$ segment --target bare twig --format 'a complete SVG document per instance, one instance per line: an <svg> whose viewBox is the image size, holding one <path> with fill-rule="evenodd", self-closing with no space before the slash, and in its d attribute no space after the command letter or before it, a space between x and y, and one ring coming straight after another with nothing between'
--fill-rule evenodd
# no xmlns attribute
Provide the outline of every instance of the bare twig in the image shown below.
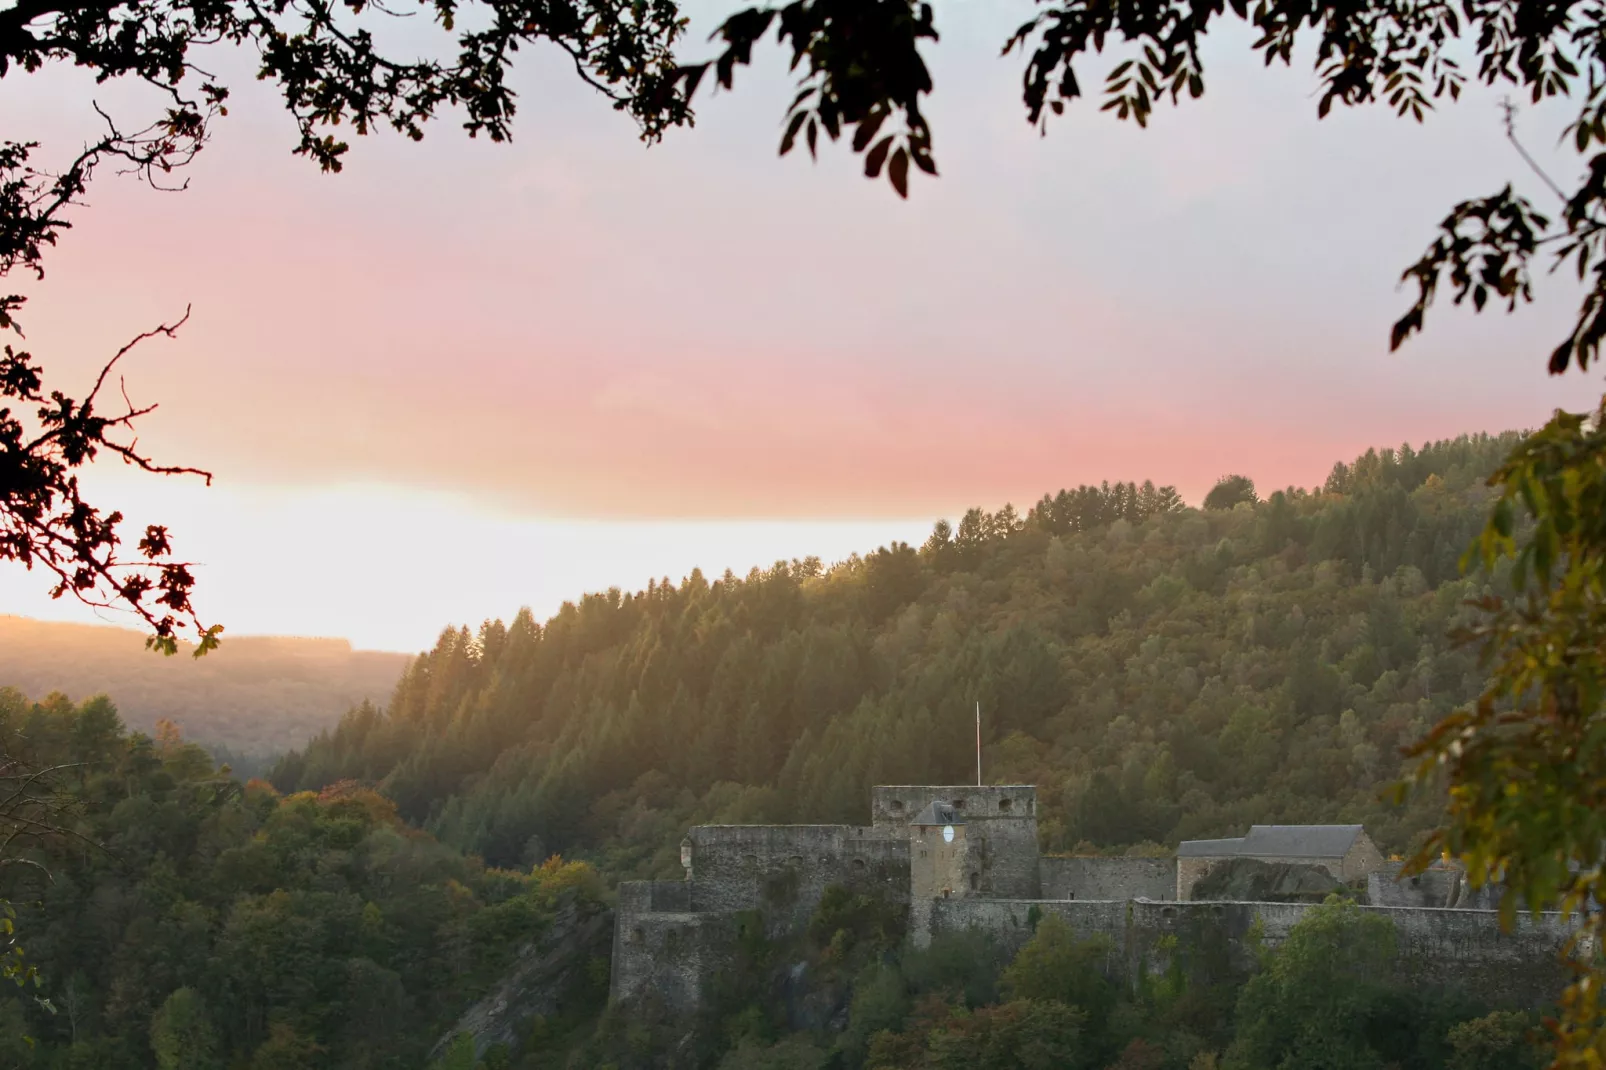
<svg viewBox="0 0 1606 1070"><path fill-rule="evenodd" d="M1506 96L1499 102L1503 113L1503 124L1507 138L1529 167L1564 204L1568 203L1569 199L1562 189L1534 159L1517 138L1515 124L1518 107L1510 97Z"/></svg>

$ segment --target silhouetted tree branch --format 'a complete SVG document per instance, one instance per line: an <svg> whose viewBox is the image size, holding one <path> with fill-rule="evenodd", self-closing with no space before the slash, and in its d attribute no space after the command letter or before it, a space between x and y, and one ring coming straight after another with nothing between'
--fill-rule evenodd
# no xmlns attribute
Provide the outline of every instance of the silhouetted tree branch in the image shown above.
<svg viewBox="0 0 1606 1070"><path fill-rule="evenodd" d="M29 353L6 345L0 353L0 398L34 410L31 424L9 404L0 411L0 559L30 567L40 566L56 576L53 598L70 593L89 605L128 609L138 614L153 631L147 643L168 654L176 651L179 631L190 627L198 637L197 654L216 647L221 627L202 625L190 601L194 582L190 563L174 559L166 527L150 524L137 542L135 556L122 554L121 512L104 513L84 499L75 470L105 451L152 474L194 474L210 480L210 475L198 469L156 464L138 450L137 440L125 437L137 419L153 411L156 406L135 407L122 392L122 407L104 416L97 407L102 389L117 363L139 343L159 334L171 337L189 316L139 335L118 351L102 370L87 396L80 403L55 390L45 394L40 369Z"/></svg>
<svg viewBox="0 0 1606 1070"><path fill-rule="evenodd" d="M428 0L420 5L458 45L453 63L381 55L366 20L407 14L366 0L85 0L21 0L0 13L0 78L33 73L49 63L66 63L91 70L99 80L134 77L163 92L167 111L155 122L129 133L96 104L106 130L58 171L35 165L38 142L0 141L0 278L18 269L43 279L43 257L73 225L69 217L98 168L107 162L161 190L183 190L176 176L206 144L212 121L227 114L228 90L191 58L200 47L221 44L252 47L260 58L259 77L277 84L301 132L296 152L314 158L325 171L340 171L347 145L322 131L345 124L362 135L383 122L416 140L441 108L462 109L468 133L505 141L517 103L504 78L513 53L523 44L547 41L568 57L580 78L634 118L648 142L692 116L682 101L665 100L659 90L673 68L671 49L685 23L670 0L481 0L466 7L457 0ZM191 565L174 559L166 527L152 525L139 538L134 556L120 554L122 514L103 511L83 499L76 472L103 451L151 473L209 475L200 469L159 464L138 451L133 423L154 409L129 403L109 417L95 407L111 370L133 346L158 334L172 336L184 320L143 333L110 360L82 403L44 385L42 366L31 354L6 346L0 362L0 396L13 405L0 409L0 557L55 574L54 597L71 594L90 605L133 610L151 627L150 646L171 654L181 631L194 631L197 656L217 646L220 627L202 625L191 606ZM0 327L18 331L23 296L0 294ZM469 15L475 29L455 31L457 20Z"/></svg>

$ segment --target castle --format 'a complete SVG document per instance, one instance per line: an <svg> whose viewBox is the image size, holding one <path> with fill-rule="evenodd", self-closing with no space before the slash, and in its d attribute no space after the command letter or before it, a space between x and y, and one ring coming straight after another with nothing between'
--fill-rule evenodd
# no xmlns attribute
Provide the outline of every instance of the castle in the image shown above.
<svg viewBox="0 0 1606 1070"><path fill-rule="evenodd" d="M1559 958L1571 932L1556 914L1525 920L1511 933L1501 932L1486 897L1470 895L1456 871L1438 869L1403 882L1359 826L1256 826L1245 838L1185 842L1171 858L1056 857L1039 854L1035 787L1027 785L879 786L872 788L871 825L703 826L691 829L680 846L684 880L621 883L618 892L610 997L626 1003L651 993L674 1013L696 1010L709 983L730 961L743 918L760 917L772 938L801 930L831 885L874 895L908 908L908 941L920 948L940 933L980 928L1011 949L1028 940L1035 919L1052 913L1065 919L1079 935L1109 938L1109 973L1129 978L1162 968L1179 935L1209 927L1247 960L1253 938L1275 946L1310 908L1306 903L1198 901L1191 896L1195 886L1223 861L1245 858L1318 867L1345 884L1367 883L1366 908L1394 921L1403 967L1422 983L1459 985L1496 1004L1532 1004L1554 997L1566 980Z"/></svg>

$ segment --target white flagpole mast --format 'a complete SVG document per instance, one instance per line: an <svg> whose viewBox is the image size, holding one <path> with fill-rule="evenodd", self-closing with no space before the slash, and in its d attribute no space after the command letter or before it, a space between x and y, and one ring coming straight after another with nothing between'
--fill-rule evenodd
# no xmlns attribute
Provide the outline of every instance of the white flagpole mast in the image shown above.
<svg viewBox="0 0 1606 1070"><path fill-rule="evenodd" d="M976 707L976 739L977 761L977 787L982 786L981 758L981 730L980 705L978 700Z"/></svg>

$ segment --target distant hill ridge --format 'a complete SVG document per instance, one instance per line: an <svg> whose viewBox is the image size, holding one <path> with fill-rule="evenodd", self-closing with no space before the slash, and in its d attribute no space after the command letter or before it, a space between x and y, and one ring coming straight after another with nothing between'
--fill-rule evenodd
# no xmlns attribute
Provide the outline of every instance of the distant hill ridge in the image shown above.
<svg viewBox="0 0 1606 1070"><path fill-rule="evenodd" d="M110 695L129 728L150 733L158 719L172 719L188 738L226 752L226 757L269 756L297 747L336 722L349 709L366 701L386 703L411 658L401 653L356 650L343 638L279 636L231 636L219 650L198 661L190 657L187 643L176 658L164 658L145 649L145 635L140 631L108 625L51 622L0 614L0 685L14 688L35 699L58 690L79 701L98 692Z"/></svg>
<svg viewBox="0 0 1606 1070"><path fill-rule="evenodd" d="M1084 486L1045 496L1022 514L1009 505L937 524L919 548L899 542L827 567L814 557L753 571L584 596L541 624L528 610L478 630L452 629L413 663L384 707L362 707L273 769L279 790L315 789L348 778L378 785L405 817L498 867L534 865L552 853L585 858L620 876L676 879L681 830L702 824L864 823L863 803L875 783L962 783L975 775L976 703L981 704L984 776L992 782L1039 784L1043 850L1088 854L1242 834L1252 824L1364 824L1384 851L1403 851L1439 819L1440 801L1426 794L1394 807L1379 792L1401 772L1401 751L1450 710L1478 695L1486 678L1475 654L1448 637L1474 618L1465 603L1490 591L1482 575L1462 576L1459 560L1489 514L1489 475L1522 437L1508 432L1372 451L1334 466L1320 488L1279 490L1260 500L1247 480L1229 480L1197 510L1154 483Z"/></svg>

